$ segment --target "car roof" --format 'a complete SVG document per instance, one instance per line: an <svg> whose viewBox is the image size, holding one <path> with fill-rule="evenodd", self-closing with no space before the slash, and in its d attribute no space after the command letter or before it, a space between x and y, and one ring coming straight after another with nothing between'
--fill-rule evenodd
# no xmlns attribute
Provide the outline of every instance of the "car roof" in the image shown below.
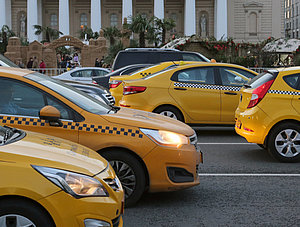
<svg viewBox="0 0 300 227"><path fill-rule="evenodd" d="M70 85L77 85L81 87L89 87L96 88L100 89L99 88L103 90L107 90L107 89L100 85L96 84L89 84L76 81L71 80L67 80L55 79L58 80Z"/></svg>
<svg viewBox="0 0 300 227"><path fill-rule="evenodd" d="M10 67L8 67L0 66L0 70L1 74L11 75L24 76L28 75L29 74L33 73L33 71L25 69Z"/></svg>

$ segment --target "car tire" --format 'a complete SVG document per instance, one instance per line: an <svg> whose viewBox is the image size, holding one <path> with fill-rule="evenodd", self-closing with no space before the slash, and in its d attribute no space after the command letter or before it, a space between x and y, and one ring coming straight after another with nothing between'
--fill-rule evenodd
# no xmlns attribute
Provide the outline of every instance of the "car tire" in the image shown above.
<svg viewBox="0 0 300 227"><path fill-rule="evenodd" d="M176 108L172 106L162 106L160 107L159 107L152 112L156 113L161 114L161 115L173 118L174 119L176 119L180 121L184 122L184 118L181 112Z"/></svg>
<svg viewBox="0 0 300 227"><path fill-rule="evenodd" d="M115 150L110 150L100 155L108 160L115 171L121 183L124 190L125 198L125 207L129 207L133 205L140 199L143 194L145 190L146 184L146 179L144 169L142 165L137 158L125 151Z"/></svg>
<svg viewBox="0 0 300 227"><path fill-rule="evenodd" d="M268 150L269 152L273 157L281 162L298 162L300 159L300 126L294 123L293 123L287 122L289 123L284 123L279 125L273 129L271 131L269 135L268 144Z"/></svg>
<svg viewBox="0 0 300 227"><path fill-rule="evenodd" d="M259 147L265 150L267 149L264 144L257 144Z"/></svg>
<svg viewBox="0 0 300 227"><path fill-rule="evenodd" d="M30 201L19 199L12 198L10 199L5 199L0 201L0 227L17 226L25 226L46 227L53 227L55 226L51 218L42 208ZM19 225L21 221L22 225Z"/></svg>

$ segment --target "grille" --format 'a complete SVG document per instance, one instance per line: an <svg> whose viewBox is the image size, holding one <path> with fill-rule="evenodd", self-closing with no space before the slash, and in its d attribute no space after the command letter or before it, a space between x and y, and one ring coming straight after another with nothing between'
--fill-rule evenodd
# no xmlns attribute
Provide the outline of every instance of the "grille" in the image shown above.
<svg viewBox="0 0 300 227"><path fill-rule="evenodd" d="M120 184L118 179L116 178L112 179L108 178L103 180L115 191L118 191L120 188Z"/></svg>
<svg viewBox="0 0 300 227"><path fill-rule="evenodd" d="M110 94L104 94L105 98L109 101L111 105L114 105L115 104L115 100L113 96Z"/></svg>

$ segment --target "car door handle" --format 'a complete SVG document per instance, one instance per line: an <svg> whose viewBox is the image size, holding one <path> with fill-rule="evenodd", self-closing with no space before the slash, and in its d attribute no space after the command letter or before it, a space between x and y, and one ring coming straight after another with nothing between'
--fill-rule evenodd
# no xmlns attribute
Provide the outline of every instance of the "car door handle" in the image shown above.
<svg viewBox="0 0 300 227"><path fill-rule="evenodd" d="M224 94L229 95L237 95L237 93L233 92L224 92Z"/></svg>
<svg viewBox="0 0 300 227"><path fill-rule="evenodd" d="M185 88L173 88L176 90L188 90Z"/></svg>

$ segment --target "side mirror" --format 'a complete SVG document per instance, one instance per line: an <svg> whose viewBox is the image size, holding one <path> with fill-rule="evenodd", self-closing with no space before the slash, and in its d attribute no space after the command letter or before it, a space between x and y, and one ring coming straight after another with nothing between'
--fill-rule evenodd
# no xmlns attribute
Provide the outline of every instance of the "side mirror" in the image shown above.
<svg viewBox="0 0 300 227"><path fill-rule="evenodd" d="M215 59L211 59L210 62L212 63L216 63L216 60Z"/></svg>
<svg viewBox="0 0 300 227"><path fill-rule="evenodd" d="M44 107L39 111L39 118L48 122L50 126L59 127L63 126L63 125L60 119L61 117L60 111L56 108L52 106L49 105Z"/></svg>

